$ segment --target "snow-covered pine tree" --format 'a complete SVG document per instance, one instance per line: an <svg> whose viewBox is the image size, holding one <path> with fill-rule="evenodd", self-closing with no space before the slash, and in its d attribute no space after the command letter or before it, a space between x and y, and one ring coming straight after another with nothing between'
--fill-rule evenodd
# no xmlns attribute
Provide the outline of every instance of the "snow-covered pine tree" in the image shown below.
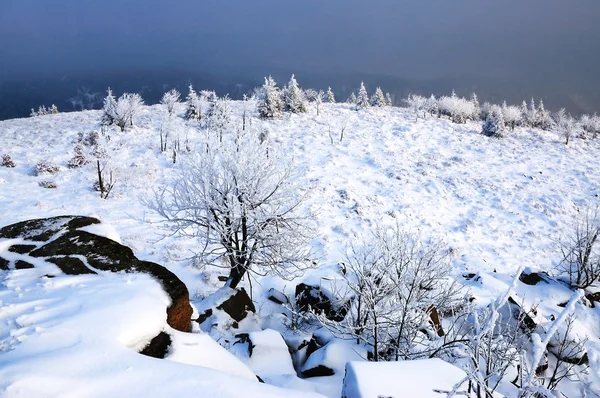
<svg viewBox="0 0 600 398"><path fill-rule="evenodd" d="M103 112L101 120L102 125L107 126L114 124L116 117L117 107L117 103L116 99L113 94L111 88L110 90L110 86L107 90L107 95L103 102Z"/></svg>
<svg viewBox="0 0 600 398"><path fill-rule="evenodd" d="M191 83L189 86L189 92L186 98L186 108L185 119L190 120L201 120L201 108L199 98Z"/></svg>
<svg viewBox="0 0 600 398"><path fill-rule="evenodd" d="M480 114L480 105L477 94L475 93L473 93L471 98L471 102L473 105L473 113L471 116L471 117L474 121Z"/></svg>
<svg viewBox="0 0 600 398"><path fill-rule="evenodd" d="M354 92L352 92L350 97L347 99L347 103L352 105L356 105L357 101L357 98Z"/></svg>
<svg viewBox="0 0 600 398"><path fill-rule="evenodd" d="M50 109L50 113L53 114L58 114L59 112L57 106L54 104L53 103Z"/></svg>
<svg viewBox="0 0 600 398"><path fill-rule="evenodd" d="M47 115L48 113L48 111L45 105L40 105L37 113L39 114L37 115Z"/></svg>
<svg viewBox="0 0 600 398"><path fill-rule="evenodd" d="M389 92L387 92L386 95L385 99L386 101L386 105L389 106L393 106L393 101Z"/></svg>
<svg viewBox="0 0 600 398"><path fill-rule="evenodd" d="M538 127L544 130L548 131L552 129L554 124L551 113L545 109L544 104L542 99L540 99L537 115L538 115Z"/></svg>
<svg viewBox="0 0 600 398"><path fill-rule="evenodd" d="M379 107L383 107L387 105L386 99L384 94L380 87L377 87L376 91L371 98L371 105L374 106Z"/></svg>
<svg viewBox="0 0 600 398"><path fill-rule="evenodd" d="M327 93L326 94L327 102L330 103L336 103L335 95L334 94L331 88L332 87L328 87Z"/></svg>
<svg viewBox="0 0 600 398"><path fill-rule="evenodd" d="M277 118L282 116L283 105L279 89L274 79L270 76L265 78L265 82L261 88L257 92L257 109L258 113L261 118Z"/></svg>
<svg viewBox="0 0 600 398"><path fill-rule="evenodd" d="M298 84L293 73L288 84L283 91L283 98L284 102L285 110L294 113L302 113L306 112L306 102L307 102L305 94Z"/></svg>
<svg viewBox="0 0 600 398"><path fill-rule="evenodd" d="M523 101L520 108L521 114L521 120L520 124L523 126L530 126L528 116L528 111L527 104L525 100L523 100Z"/></svg>
<svg viewBox="0 0 600 398"><path fill-rule="evenodd" d="M370 102L368 93L364 85L364 82L361 82L361 84L358 95L356 99L356 110L367 108L370 106Z"/></svg>
<svg viewBox="0 0 600 398"><path fill-rule="evenodd" d="M501 138L504 134L506 129L503 117L501 111L494 110L494 111L488 114L486 119L482 127L482 134L491 137Z"/></svg>

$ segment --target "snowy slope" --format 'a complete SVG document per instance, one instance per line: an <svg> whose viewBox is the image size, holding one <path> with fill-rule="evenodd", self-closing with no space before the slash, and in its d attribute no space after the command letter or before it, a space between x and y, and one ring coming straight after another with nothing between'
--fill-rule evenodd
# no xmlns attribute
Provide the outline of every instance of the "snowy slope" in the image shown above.
<svg viewBox="0 0 600 398"><path fill-rule="evenodd" d="M491 281L483 288L473 287L482 303L503 293L518 266L551 271L559 257L555 251L555 240L568 229L579 207L599 202L600 176L597 170L600 142L576 139L567 147L552 133L519 128L502 140L483 137L478 123L454 124L445 119L414 120L414 116L401 108L368 109L357 113L345 105L323 105L319 117L312 108L305 115L285 115L281 121L252 121L252 128L265 133L281 150L293 156L299 181L309 194L302 210L317 223L317 232L312 244L319 266L304 276L312 281L332 275L348 241L365 234L376 225L396 223L422 236L441 239L454 250L454 273L478 272ZM34 270L0 272L0 391L7 396L56 395L68 389L70 396L110 396L124 388L133 394L155 396L204 389L207 397L232 396L243 390L245 396L294 396L258 383L204 368L210 363L179 352L168 362L143 357L128 349L158 331L166 300L158 285L144 276L118 276L95 283L83 277L45 280ZM112 145L116 146L117 184L111 198L103 201L92 187L96 177L93 164L80 169L67 169L78 134L99 130L100 111L90 111L0 122L0 154L10 154L17 166L13 168L0 167L0 226L27 219L69 214L96 216L114 229L114 233L142 259L165 265L184 281L196 301L218 288L213 274L189 265L197 243L191 239L164 235L158 217L139 203L160 184L168 182L174 168L170 151L160 154L158 131L164 123L165 113L161 106L146 107L135 128L128 132L112 134ZM290 282L267 276L254 289L265 324L272 328L277 319L261 297L261 290L274 286L288 294L299 281ZM113 291L131 289L126 295L128 312L138 320L109 318L117 303L110 298ZM45 159L60 165L61 170L56 176L34 176L35 165ZM194 146L203 134L190 124L179 134ZM235 123L240 123L243 104L232 102ZM57 189L42 188L37 183L50 179L56 182ZM69 297L78 292L86 300L76 306ZM94 334L94 330L112 324L110 333ZM341 384L326 394L339 397Z"/></svg>

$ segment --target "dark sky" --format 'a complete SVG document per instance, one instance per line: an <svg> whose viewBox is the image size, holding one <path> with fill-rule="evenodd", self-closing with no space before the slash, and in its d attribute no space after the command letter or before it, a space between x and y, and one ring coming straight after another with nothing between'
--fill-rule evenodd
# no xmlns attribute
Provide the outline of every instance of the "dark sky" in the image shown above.
<svg viewBox="0 0 600 398"><path fill-rule="evenodd" d="M376 73L408 78L426 78L479 75L497 79L518 77L557 81L562 79L595 84L600 70L600 0L260 0L0 0L0 79L22 74L60 74L121 69L176 67L182 69L262 66L302 71Z"/></svg>

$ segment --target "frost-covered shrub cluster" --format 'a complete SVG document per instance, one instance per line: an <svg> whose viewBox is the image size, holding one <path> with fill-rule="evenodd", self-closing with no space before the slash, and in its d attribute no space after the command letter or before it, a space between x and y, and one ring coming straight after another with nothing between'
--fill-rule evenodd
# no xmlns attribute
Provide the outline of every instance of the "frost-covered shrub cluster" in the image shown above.
<svg viewBox="0 0 600 398"><path fill-rule="evenodd" d="M4 167L10 168L14 168L16 166L11 156L7 154L3 154L2 157L2 161L1 165Z"/></svg>
<svg viewBox="0 0 600 398"><path fill-rule="evenodd" d="M138 94L126 93L117 99L114 96L110 87L107 92L107 95L104 100L102 120L102 124L105 126L109 126L114 125L119 127L121 131L125 131L125 129L134 125L134 120L141 110L144 103L142 97Z"/></svg>
<svg viewBox="0 0 600 398"><path fill-rule="evenodd" d="M35 174L39 176L40 175L52 175L58 173L60 170L59 166L54 163L50 162L51 161L44 160L36 164L35 170Z"/></svg>

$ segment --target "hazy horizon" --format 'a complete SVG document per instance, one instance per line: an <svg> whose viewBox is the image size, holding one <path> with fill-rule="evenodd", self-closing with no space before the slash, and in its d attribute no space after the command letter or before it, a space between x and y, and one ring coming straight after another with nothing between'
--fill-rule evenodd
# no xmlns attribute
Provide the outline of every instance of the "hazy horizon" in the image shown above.
<svg viewBox="0 0 600 398"><path fill-rule="evenodd" d="M600 96L593 87L600 87L600 53L600 25L594 22L600 12L600 2L593 0L566 2L559 0L502 1L498 2L433 0L426 2L395 0L360 1L356 0L302 1L192 1L124 0L47 2L39 0L4 0L0 8L0 34L4 38L0 51L0 82L9 83L25 79L107 75L117 71L142 74L149 71L176 70L221 75L226 71L239 80L261 79L257 72L279 71L304 75L310 80L315 76L387 76L419 85L423 81L461 81L458 91L477 90L484 82L492 98L549 97L550 102L560 103L559 98L571 108L589 112L600 106Z"/></svg>

